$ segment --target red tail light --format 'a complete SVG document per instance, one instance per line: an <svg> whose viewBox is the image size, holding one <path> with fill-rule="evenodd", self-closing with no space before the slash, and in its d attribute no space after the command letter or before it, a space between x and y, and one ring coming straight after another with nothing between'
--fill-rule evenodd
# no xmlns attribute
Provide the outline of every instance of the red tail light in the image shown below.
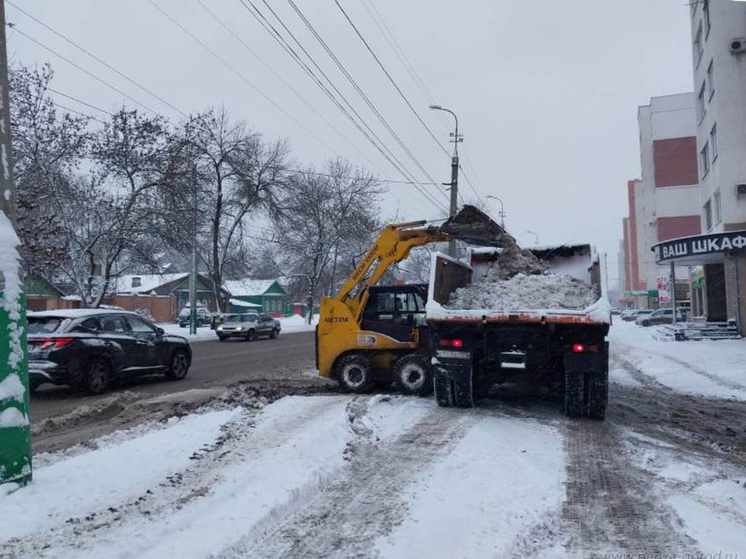
<svg viewBox="0 0 746 559"><path fill-rule="evenodd" d="M439 339L439 345L444 347L463 348L463 340L459 339Z"/></svg>
<svg viewBox="0 0 746 559"><path fill-rule="evenodd" d="M52 348L57 349L64 347L68 345L74 341L74 338L54 338L45 340L41 348L43 350Z"/></svg>
<svg viewBox="0 0 746 559"><path fill-rule="evenodd" d="M572 351L575 353L598 353L600 348L596 345L574 344L572 347Z"/></svg>

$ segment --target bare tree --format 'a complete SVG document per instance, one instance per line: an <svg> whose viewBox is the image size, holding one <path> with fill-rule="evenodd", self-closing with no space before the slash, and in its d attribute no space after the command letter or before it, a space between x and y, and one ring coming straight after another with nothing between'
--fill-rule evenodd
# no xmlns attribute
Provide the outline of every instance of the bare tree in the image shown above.
<svg viewBox="0 0 746 559"><path fill-rule="evenodd" d="M292 275L305 277L308 291L308 305L312 311L315 300L323 293L332 291L353 266L353 257L366 251L373 234L379 227L377 217L379 197L383 190L374 177L340 160L334 160L327 163L322 174L311 168L293 175L284 191L275 225L276 236L280 250Z"/></svg>
<svg viewBox="0 0 746 559"><path fill-rule="evenodd" d="M13 169L17 190L18 225L22 246L22 253L28 269L52 280L60 260L66 258L66 248L63 242L64 224L57 210L60 195L70 181L85 156L89 138L88 119L59 112L48 97L49 85L54 75L48 64L36 69L20 66L12 68L10 74L11 114L13 145Z"/></svg>
<svg viewBox="0 0 746 559"><path fill-rule="evenodd" d="M208 272L216 300L220 306L223 282L226 274L235 275L245 270L249 256L246 243L251 230L246 220L254 211L263 210L271 214L275 211L278 188L284 183L287 175L289 152L286 142L265 143L260 134L250 130L244 122L231 120L225 109L211 109L190 119L183 127L183 140L189 147L192 160L196 168L199 193L200 237L200 257Z"/></svg>

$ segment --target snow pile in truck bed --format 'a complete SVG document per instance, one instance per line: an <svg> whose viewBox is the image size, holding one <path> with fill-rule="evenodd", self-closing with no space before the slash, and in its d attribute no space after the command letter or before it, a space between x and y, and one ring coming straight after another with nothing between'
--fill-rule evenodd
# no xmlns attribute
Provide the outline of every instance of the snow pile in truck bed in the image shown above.
<svg viewBox="0 0 746 559"><path fill-rule="evenodd" d="M549 274L532 275L518 274L509 279L502 280L494 267L478 282L456 290L451 296L446 308L461 310L477 310L481 309L518 311L519 310L556 309L581 310L595 303L598 297L591 285L569 275Z"/></svg>

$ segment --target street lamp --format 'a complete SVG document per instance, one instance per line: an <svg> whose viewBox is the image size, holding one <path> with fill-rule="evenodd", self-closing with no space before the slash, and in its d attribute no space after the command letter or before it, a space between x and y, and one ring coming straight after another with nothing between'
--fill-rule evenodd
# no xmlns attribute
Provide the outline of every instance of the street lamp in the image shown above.
<svg viewBox="0 0 746 559"><path fill-rule="evenodd" d="M539 238L538 234L532 231L525 231L528 233L534 235L535 239L535 245L538 245L539 243Z"/></svg>
<svg viewBox="0 0 746 559"><path fill-rule="evenodd" d="M452 157L450 191L450 205L449 212L450 216L456 215L458 208L458 175L459 167L458 144L461 140L459 133L458 116L452 111L439 105L430 105L429 108L433 110L441 111L450 113L455 118L455 133L451 133L452 140L454 144L454 152ZM455 241L449 241L449 254L452 258L456 256L456 246Z"/></svg>
<svg viewBox="0 0 746 559"><path fill-rule="evenodd" d="M498 214L501 220L501 226L504 230L505 226L504 219L505 215L503 201L499 198L495 196L489 194L486 198L495 200L499 202L500 204L500 210L499 214Z"/></svg>

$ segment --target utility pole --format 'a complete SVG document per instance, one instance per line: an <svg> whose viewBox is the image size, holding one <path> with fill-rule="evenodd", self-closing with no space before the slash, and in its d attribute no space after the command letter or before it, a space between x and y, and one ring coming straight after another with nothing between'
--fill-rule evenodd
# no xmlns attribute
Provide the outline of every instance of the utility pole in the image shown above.
<svg viewBox="0 0 746 559"><path fill-rule="evenodd" d="M452 157L451 170L451 182L446 184L450 187L450 202L449 215L454 216L458 211L458 181L459 167L458 144L463 141L463 136L459 134L459 125L457 115L452 111L439 105L430 105L429 109L438 110L450 113L455 118L455 132L450 134L451 139L451 143L454 143L454 152ZM449 244L448 252L451 257L456 257L456 242L452 240Z"/></svg>
<svg viewBox="0 0 746 559"><path fill-rule="evenodd" d="M5 2L0 0L0 484L13 482L23 486L32 480L29 414L29 388L26 333L26 311L21 262L16 249L19 243L15 230L14 185L12 173L12 157L10 107L5 15Z"/></svg>
<svg viewBox="0 0 746 559"><path fill-rule="evenodd" d="M197 279L197 237L198 215L198 199L197 176L197 169L195 165L192 174L193 213L192 234L192 258L190 278L190 335L197 335L196 287Z"/></svg>

